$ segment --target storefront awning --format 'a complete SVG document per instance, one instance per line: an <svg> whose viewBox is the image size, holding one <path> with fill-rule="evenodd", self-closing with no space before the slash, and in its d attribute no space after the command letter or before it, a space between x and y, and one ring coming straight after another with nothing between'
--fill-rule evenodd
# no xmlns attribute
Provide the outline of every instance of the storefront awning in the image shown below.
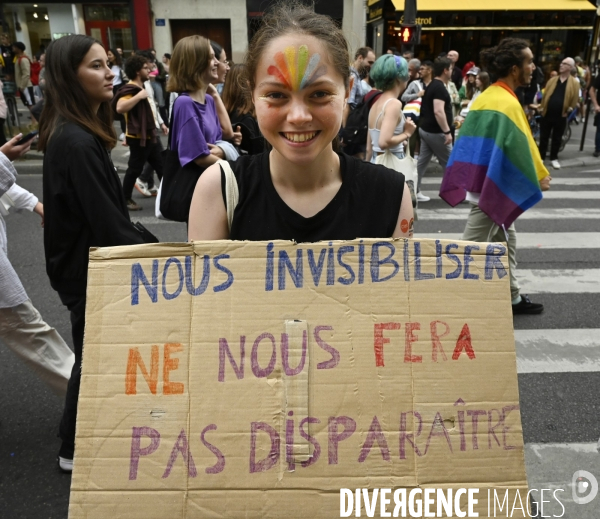
<svg viewBox="0 0 600 519"><path fill-rule="evenodd" d="M596 9L588 0L545 0L542 2L539 0L504 0L499 4L492 2L481 2L481 0L417 0L417 7L418 11L517 11L592 11ZM404 0L392 0L397 11L404 11Z"/></svg>

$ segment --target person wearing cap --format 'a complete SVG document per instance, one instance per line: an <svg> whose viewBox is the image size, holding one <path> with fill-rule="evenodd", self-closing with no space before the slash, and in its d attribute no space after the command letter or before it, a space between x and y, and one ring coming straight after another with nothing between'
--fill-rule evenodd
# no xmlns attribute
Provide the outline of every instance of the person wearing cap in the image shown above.
<svg viewBox="0 0 600 519"><path fill-rule="evenodd" d="M34 90L31 80L31 60L25 53L26 47L24 43L17 41L12 44L12 50L15 56L15 81L24 105L29 108L35 103Z"/></svg>
<svg viewBox="0 0 600 519"><path fill-rule="evenodd" d="M475 94L476 90L476 78L480 71L478 67L474 66L467 71L466 80L464 85L460 88L459 92L460 104L462 108L466 107L473 98Z"/></svg>

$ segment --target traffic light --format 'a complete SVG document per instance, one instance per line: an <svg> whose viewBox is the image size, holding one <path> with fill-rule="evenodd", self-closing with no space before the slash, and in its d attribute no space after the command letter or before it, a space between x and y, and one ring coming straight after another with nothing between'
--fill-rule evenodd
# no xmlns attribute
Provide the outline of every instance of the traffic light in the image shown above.
<svg viewBox="0 0 600 519"><path fill-rule="evenodd" d="M400 35L401 43L407 45L418 45L420 42L420 25L401 25Z"/></svg>

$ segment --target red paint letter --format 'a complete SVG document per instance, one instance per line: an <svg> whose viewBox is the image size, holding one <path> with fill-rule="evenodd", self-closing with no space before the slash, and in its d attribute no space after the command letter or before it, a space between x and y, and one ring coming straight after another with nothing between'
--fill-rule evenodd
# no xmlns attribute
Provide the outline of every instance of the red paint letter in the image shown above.
<svg viewBox="0 0 600 519"><path fill-rule="evenodd" d="M417 336L413 335L413 330L420 330L420 323L406 323L405 330L405 356L404 361L407 363L411 362L416 363L422 363L422 356L412 355L412 344L418 340Z"/></svg>
<svg viewBox="0 0 600 519"><path fill-rule="evenodd" d="M383 346L391 341L383 336L383 330L398 330L401 328L401 324L392 322L390 323L376 323L374 326L374 344L376 364L377 367L384 367Z"/></svg>
<svg viewBox="0 0 600 519"><path fill-rule="evenodd" d="M430 323L431 338L432 344L432 361L437 362L438 349L444 361L448 360L445 353L440 339L448 335L450 331L448 324L442 321L434 321ZM439 324L444 325L446 329L444 333L439 335L437 331L437 325Z"/></svg>
<svg viewBox="0 0 600 519"><path fill-rule="evenodd" d="M131 395L137 394L137 367L138 365L149 387L152 394L156 394L157 388L159 365L158 357L159 353L158 346L153 345L151 349L151 367L149 375L141 355L137 347L129 349L128 361L126 371L126 386L125 390L126 394Z"/></svg>
<svg viewBox="0 0 600 519"><path fill-rule="evenodd" d="M471 336L468 324L465 324L463 327L456 344L452 357L453 360L457 360L461 354L464 349L470 359L475 359L475 353L472 347L471 340Z"/></svg>

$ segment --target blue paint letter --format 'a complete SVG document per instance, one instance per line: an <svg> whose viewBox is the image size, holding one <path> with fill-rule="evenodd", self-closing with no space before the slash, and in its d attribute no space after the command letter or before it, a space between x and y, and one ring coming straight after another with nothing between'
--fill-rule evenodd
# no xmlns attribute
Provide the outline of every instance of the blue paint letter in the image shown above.
<svg viewBox="0 0 600 519"><path fill-rule="evenodd" d="M298 248L296 252L297 257L296 260L296 267L295 270L286 251L279 251L278 274L278 290L285 290L285 282L286 268L288 270L296 288L302 288L303 284L303 272L302 249Z"/></svg>
<svg viewBox="0 0 600 519"><path fill-rule="evenodd" d="M319 258L317 263L315 263L314 252L312 249L308 249L307 252L308 259L308 263L315 286L318 286L320 281L321 276L325 261L326 249L321 249L319 254Z"/></svg>
<svg viewBox="0 0 600 519"><path fill-rule="evenodd" d="M446 275L446 279L454 279L460 277L462 270L462 264L458 256L454 255L455 254L450 254L451 249L458 249L458 244L451 243L446 246L446 256L457 264L457 267L455 271Z"/></svg>
<svg viewBox="0 0 600 519"><path fill-rule="evenodd" d="M423 280L434 279L435 277L434 273L429 273L421 272L421 242L414 242L415 264L415 272L414 276L415 280Z"/></svg>
<svg viewBox="0 0 600 519"><path fill-rule="evenodd" d="M507 275L506 269L502 263L501 259L506 253L506 247L496 244L491 244L487 246L486 252L485 273L485 279L489 280L493 279L494 270L496 270L499 279L501 279Z"/></svg>
<svg viewBox="0 0 600 519"><path fill-rule="evenodd" d="M337 258L338 262L341 266L347 270L350 275L350 278L338 277L338 282L344 285L349 285L353 283L355 279L355 274L351 266L342 260L342 256L347 253L350 253L354 251L354 246L341 246L338 250Z"/></svg>
<svg viewBox="0 0 600 519"><path fill-rule="evenodd" d="M200 285L196 289L194 286L193 265L191 256L185 256L185 274L186 288L189 294L193 296L199 296L205 292L209 282L210 274L210 259L208 255L203 255L203 273Z"/></svg>
<svg viewBox="0 0 600 519"><path fill-rule="evenodd" d="M469 264L473 261L473 257L471 255L472 251L480 250L480 246L465 246L464 253L464 279L471 279L475 280L480 278L478 274L473 274L469 273Z"/></svg>
<svg viewBox="0 0 600 519"><path fill-rule="evenodd" d="M393 278L399 272L399 265L393 258L395 252L395 248L393 244L388 242L377 242L373 244L371 254L371 264L370 266L372 282L383 282ZM391 264L394 268L393 272L384 278L380 278L380 267L385 264ZM379 247L384 247L388 248L390 252L388 256L381 260L379 257Z"/></svg>
<svg viewBox="0 0 600 519"><path fill-rule="evenodd" d="M234 281L234 277L232 272L226 266L220 265L219 260L224 259L228 259L231 257L226 254L222 254L213 258L213 264L215 268L227 274L227 280L220 285L214 287L213 290L215 292L220 292L225 290L231 286Z"/></svg>
<svg viewBox="0 0 600 519"><path fill-rule="evenodd" d="M165 266L163 271L162 282L162 291L163 297L167 300L171 300L176 298L181 292L183 288L184 279L183 270L181 263L177 258L171 258L166 261ZM171 264L175 264L177 266L179 282L177 289L173 293L169 293L167 289L167 277L169 268Z"/></svg>
<svg viewBox="0 0 600 519"><path fill-rule="evenodd" d="M150 284L144 272L140 263L135 263L132 265L131 278L131 305L134 306L139 304L139 283L142 283L152 302L153 303L157 303L158 299L158 260L154 259L152 265L152 284Z"/></svg>

